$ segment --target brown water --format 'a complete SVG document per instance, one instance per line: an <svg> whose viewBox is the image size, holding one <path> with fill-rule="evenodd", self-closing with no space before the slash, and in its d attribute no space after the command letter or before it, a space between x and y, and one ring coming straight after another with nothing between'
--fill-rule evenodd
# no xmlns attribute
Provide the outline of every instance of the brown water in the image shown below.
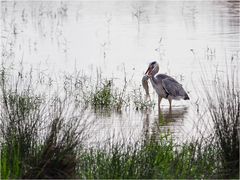
<svg viewBox="0 0 240 180"><path fill-rule="evenodd" d="M201 82L202 72L213 74L217 72L224 75L226 63L236 65L239 69L240 5L237 1L129 1L74 1L70 2L46 1L31 2L23 1L9 2L1 1L1 39L4 46L3 52L11 55L6 61L16 64L21 60L25 68L32 67L38 69L44 69L54 76L60 73L71 73L74 69L81 70L90 75L94 67L100 67L103 71L103 76L116 79L116 86L122 87L123 73L123 65L125 68L127 77L132 78L130 87L140 87L142 77L147 68L149 62L156 60L160 65L160 72L169 74L178 80L189 93L191 101L174 101L172 114L168 114L168 102L163 100L162 105L163 115L167 122L159 122L157 108L144 112L137 112L131 109L119 114L113 112L105 116L95 115L98 127L93 136L96 141L113 134L129 139L135 140L149 132L153 132L169 130L175 133L177 138L188 137L197 132L193 131L197 121L205 112L205 107L201 105L202 95L198 92L202 87ZM157 104L157 97L150 84L151 97Z"/></svg>

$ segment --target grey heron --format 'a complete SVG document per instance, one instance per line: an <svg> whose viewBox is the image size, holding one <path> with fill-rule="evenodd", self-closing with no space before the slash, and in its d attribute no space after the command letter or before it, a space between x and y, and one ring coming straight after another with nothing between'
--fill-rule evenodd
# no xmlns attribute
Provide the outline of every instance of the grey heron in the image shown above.
<svg viewBox="0 0 240 180"><path fill-rule="evenodd" d="M147 95L149 95L148 88L147 80L150 79L152 85L158 95L158 108L160 111L160 105L162 98L168 99L169 103L169 109L171 112L172 106L171 108L172 102L172 100L179 100L181 99L188 100L190 99L188 95L180 83L179 83L173 78L167 75L163 74L157 74L159 70L159 66L157 62L155 61L154 61L150 63L146 72L145 75L142 80L142 83Z"/></svg>

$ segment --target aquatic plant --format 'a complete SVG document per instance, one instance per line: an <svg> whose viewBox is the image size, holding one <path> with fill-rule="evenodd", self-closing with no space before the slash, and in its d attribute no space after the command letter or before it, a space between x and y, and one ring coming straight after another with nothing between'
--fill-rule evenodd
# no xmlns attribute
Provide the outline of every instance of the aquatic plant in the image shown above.
<svg viewBox="0 0 240 180"><path fill-rule="evenodd" d="M106 79L106 81L101 88L95 90L97 91L92 95L92 104L95 108L98 107L102 107L100 108L104 107L109 108L113 101L113 97L111 87L112 85L111 81L107 81Z"/></svg>

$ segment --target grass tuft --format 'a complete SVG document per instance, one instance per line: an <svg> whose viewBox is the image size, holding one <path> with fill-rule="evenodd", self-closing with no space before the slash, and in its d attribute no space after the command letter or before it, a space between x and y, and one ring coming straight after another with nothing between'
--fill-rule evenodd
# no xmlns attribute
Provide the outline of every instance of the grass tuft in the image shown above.
<svg viewBox="0 0 240 180"><path fill-rule="evenodd" d="M239 177L239 137L238 130L240 122L240 95L239 76L239 72L237 68L233 66L227 65L226 68L226 74L223 76L217 73L216 77L212 83L212 89L205 89L206 96L208 109L213 123L213 128L215 136L215 140L219 150L220 150L219 158L222 164L222 168L219 171L219 175L224 178L235 178Z"/></svg>
<svg viewBox="0 0 240 180"><path fill-rule="evenodd" d="M107 79L103 85L103 87L96 89L96 91L92 96L92 104L94 107L95 108L110 108L110 107L113 103L113 96L112 91L111 89L112 85L111 81L107 81Z"/></svg>

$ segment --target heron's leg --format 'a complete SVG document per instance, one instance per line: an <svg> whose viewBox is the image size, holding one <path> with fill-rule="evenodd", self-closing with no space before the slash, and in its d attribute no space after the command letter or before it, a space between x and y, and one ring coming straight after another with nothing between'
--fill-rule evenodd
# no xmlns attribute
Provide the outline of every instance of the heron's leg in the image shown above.
<svg viewBox="0 0 240 180"><path fill-rule="evenodd" d="M158 96L158 109L160 113L160 105L162 98L163 97Z"/></svg>
<svg viewBox="0 0 240 180"><path fill-rule="evenodd" d="M169 112L173 111L172 110L172 98L170 97L168 98L169 102Z"/></svg>
<svg viewBox="0 0 240 180"><path fill-rule="evenodd" d="M158 96L158 116L159 120L160 120L162 116L161 115L161 110L160 105L162 98L163 97Z"/></svg>

